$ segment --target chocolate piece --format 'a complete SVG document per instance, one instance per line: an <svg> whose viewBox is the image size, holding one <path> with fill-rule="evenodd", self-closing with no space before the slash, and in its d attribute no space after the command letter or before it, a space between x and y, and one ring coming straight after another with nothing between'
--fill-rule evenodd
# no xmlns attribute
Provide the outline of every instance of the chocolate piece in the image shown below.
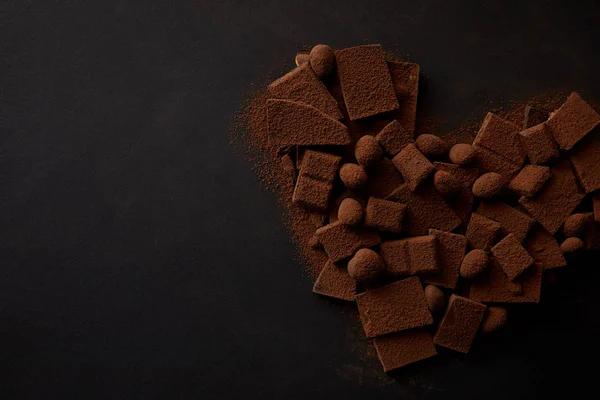
<svg viewBox="0 0 600 400"><path fill-rule="evenodd" d="M439 162L435 162L434 166L438 171L447 172L453 175L460 181L464 188L452 197L446 199L447 202L464 224L468 223L474 202L474 196L472 195L471 188L474 182L479 177L479 169L462 167L454 164Z"/></svg>
<svg viewBox="0 0 600 400"><path fill-rule="evenodd" d="M437 238L437 254L440 271L437 273L425 275L422 280L426 283L444 287L450 289L455 289L457 285L459 277L459 269L467 247L467 239L462 235L452 233L434 229L430 229L428 234Z"/></svg>
<svg viewBox="0 0 600 400"><path fill-rule="evenodd" d="M555 238L540 226L536 224L525 241L524 247L533 258L535 263L541 266L545 270L561 267L566 265L566 262Z"/></svg>
<svg viewBox="0 0 600 400"><path fill-rule="evenodd" d="M548 127L550 128L556 141L562 150L569 150L579 141L600 123L600 115L593 110L576 92L573 92L562 106L550 116L547 122Z"/></svg>
<svg viewBox="0 0 600 400"><path fill-rule="evenodd" d="M411 136L414 134L418 93L419 75L420 68L418 64L403 62L387 62L395 93L399 103L399 108L391 113Z"/></svg>
<svg viewBox="0 0 600 400"><path fill-rule="evenodd" d="M418 277L411 277L379 288L356 295L356 299L361 319L367 338L371 338L391 333L433 324L433 319L429 310L425 296Z"/></svg>
<svg viewBox="0 0 600 400"><path fill-rule="evenodd" d="M306 150L303 157L300 169L300 175L307 176L311 178L328 182L333 182L336 176L341 161L341 157L336 155L310 150Z"/></svg>
<svg viewBox="0 0 600 400"><path fill-rule="evenodd" d="M480 176L474 183L472 188L472 192L474 196L479 198L488 199L498 194L506 182L505 178L501 175L495 172L489 172Z"/></svg>
<svg viewBox="0 0 600 400"><path fill-rule="evenodd" d="M343 116L335 100L324 85L315 74L308 62L296 68L269 85L269 94L271 98L295 101L310 105L316 108L336 120L340 120Z"/></svg>
<svg viewBox="0 0 600 400"><path fill-rule="evenodd" d="M480 332L488 333L499 330L506 325L507 319L507 312L505 308L496 306L488 307L487 309L480 328Z"/></svg>
<svg viewBox="0 0 600 400"><path fill-rule="evenodd" d="M491 251L509 279L512 281L522 274L525 270L533 264L534 260L528 253L517 238L511 233L490 249Z"/></svg>
<svg viewBox="0 0 600 400"><path fill-rule="evenodd" d="M388 156L393 157L401 151L405 146L414 142L412 133L409 133L397 120L393 120L387 125L377 134L376 139L379 144L384 150Z"/></svg>
<svg viewBox="0 0 600 400"><path fill-rule="evenodd" d="M551 178L537 194L533 198L522 197L519 201L527 211L531 215L551 234L555 234L567 218L579 204L584 196L580 192L568 161L564 160L550 169Z"/></svg>
<svg viewBox="0 0 600 400"><path fill-rule="evenodd" d="M548 167L533 165L526 165L516 177L509 183L508 187L513 191L522 196L526 196L531 197L535 195L551 177L550 170Z"/></svg>
<svg viewBox="0 0 600 400"><path fill-rule="evenodd" d="M369 168L377 165L382 161L383 151L374 137L369 135L365 135L358 140L355 147L355 156L358 162L358 164L365 168Z"/></svg>
<svg viewBox="0 0 600 400"><path fill-rule="evenodd" d="M536 125L520 132L520 138L524 148L530 160L534 164L544 164L556 159L559 155L559 151L558 146L554 139L550 130L544 122L543 124Z"/></svg>
<svg viewBox="0 0 600 400"><path fill-rule="evenodd" d="M473 300L481 302L508 303L537 303L539 302L542 279L542 267L534 264L534 266L528 269L515 281L511 282L495 259L491 259L488 267L471 285L469 297Z"/></svg>
<svg viewBox="0 0 600 400"><path fill-rule="evenodd" d="M445 300L444 293L437 287L433 285L429 285L425 287L424 291L427 302L429 308L432 313L436 313L444 309L445 304Z"/></svg>
<svg viewBox="0 0 600 400"><path fill-rule="evenodd" d="M566 220L563 226L563 232L566 237L583 237L587 228L589 223L594 223L591 219L589 214L579 213L570 215Z"/></svg>
<svg viewBox="0 0 600 400"><path fill-rule="evenodd" d="M458 296L453 294L450 298L446 312L438 328L433 340L435 344L441 346L464 353L467 353L470 349L472 342L476 335L486 310L486 306L464 297Z"/></svg>
<svg viewBox="0 0 600 400"><path fill-rule="evenodd" d="M585 248L585 244L582 239L575 237L570 237L565 240L560 246L560 250L564 253L573 253L581 250Z"/></svg>
<svg viewBox="0 0 600 400"><path fill-rule="evenodd" d="M343 224L353 226L359 224L362 220L364 215L364 211L361 205L357 200L351 198L347 198L342 201L338 209L338 220Z"/></svg>
<svg viewBox="0 0 600 400"><path fill-rule="evenodd" d="M452 162L453 163L460 166L466 166L471 164L475 162L476 158L476 154L475 150L472 145L468 144L460 143L451 147L449 153L449 157Z"/></svg>
<svg viewBox="0 0 600 400"><path fill-rule="evenodd" d="M366 45L343 49L335 52L339 79L341 84L345 104L351 121L379 114L399 108L391 77L385 61L385 55L380 45Z"/></svg>
<svg viewBox="0 0 600 400"><path fill-rule="evenodd" d="M356 293L356 284L355 280L351 278L345 268L338 267L332 261L327 261L314 284L313 291L315 293L348 301L354 301Z"/></svg>
<svg viewBox="0 0 600 400"><path fill-rule="evenodd" d="M600 222L600 193L596 193L592 196L593 202L593 209L594 219L596 222Z"/></svg>
<svg viewBox="0 0 600 400"><path fill-rule="evenodd" d="M541 124L545 122L548 118L550 113L548 111L537 108L527 105L525 108L525 113L523 125L523 129L527 129L533 126Z"/></svg>
<svg viewBox="0 0 600 400"><path fill-rule="evenodd" d="M534 220L525 214L512 207L500 202L482 202L478 208L477 213L488 218L500 222L503 233L514 233L516 238L521 242L526 238L527 234L534 223Z"/></svg>
<svg viewBox="0 0 600 400"><path fill-rule="evenodd" d="M308 53L302 52L298 52L295 57L295 65L298 67L306 63L310 60L310 54Z"/></svg>
<svg viewBox="0 0 600 400"><path fill-rule="evenodd" d="M523 164L525 157L525 153L519 137L519 128L512 123L492 113L488 113L485 118L476 137L473 142L473 146L484 148L494 153L503 159L519 167Z"/></svg>
<svg viewBox="0 0 600 400"><path fill-rule="evenodd" d="M501 227L500 223L476 213L472 213L471 218L466 233L466 237L470 246L475 249L489 250L494 244L498 238Z"/></svg>
<svg viewBox="0 0 600 400"><path fill-rule="evenodd" d="M368 183L368 193L379 198L386 198L400 186L405 182L401 174L395 167L389 159L384 158L380 164L375 168L369 170L368 174L369 178Z"/></svg>
<svg viewBox="0 0 600 400"><path fill-rule="evenodd" d="M508 180L510 179L520 170L521 164L515 164L508 161L488 150L480 147L475 146L474 148L476 155L475 165L479 168L481 172L496 172L503 176Z"/></svg>
<svg viewBox="0 0 600 400"><path fill-rule="evenodd" d="M387 267L387 274L393 277L402 277L410 275L410 262L407 239L403 239L399 240L395 240L383 242L380 246L380 253Z"/></svg>
<svg viewBox="0 0 600 400"><path fill-rule="evenodd" d="M404 204L407 206L403 227L404 234L411 236L423 235L427 233L430 228L446 231L451 231L460 225L461 221L451 208L445 203L443 199L432 186L423 185L412 192L405 183L392 193L389 198Z"/></svg>
<svg viewBox="0 0 600 400"><path fill-rule="evenodd" d="M347 145L351 143L347 127L343 124L312 106L304 103L287 100L277 100L271 99L267 101L268 107L268 121L269 139L279 147L298 145L306 146L317 145Z"/></svg>
<svg viewBox="0 0 600 400"><path fill-rule="evenodd" d="M435 169L431 163L413 144L409 144L392 159L392 162L397 169L401 172L409 187L414 192L417 186L425 180Z"/></svg>
<svg viewBox="0 0 600 400"><path fill-rule="evenodd" d="M372 281L380 276L384 272L386 267L384 262L380 255L370 249L362 248L364 249L359 249L349 262L348 265L348 272L351 277L357 281L362 282L367 282Z"/></svg>
<svg viewBox="0 0 600 400"><path fill-rule="evenodd" d="M375 232L361 229L348 227L338 222L334 222L316 230L316 234L320 243L322 244L330 259L334 262L340 261L353 255L358 249L376 246L380 243L379 235Z"/></svg>
<svg viewBox="0 0 600 400"><path fill-rule="evenodd" d="M441 138L437 136L430 134L423 134L418 136L415 142L417 149L425 156L429 158L434 158L439 157L445 154L450 150L446 142Z"/></svg>
<svg viewBox="0 0 600 400"><path fill-rule="evenodd" d="M585 193L589 193L600 190L600 127L591 132L576 145L569 153L570 159L577 177Z"/></svg>
<svg viewBox="0 0 600 400"><path fill-rule="evenodd" d="M437 353L430 334L426 329L413 329L378 337L373 340L373 343L384 370L384 372L388 372L410 364L436 355Z"/></svg>
<svg viewBox="0 0 600 400"><path fill-rule="evenodd" d="M330 74L333 70L335 66L335 55L333 50L329 46L321 44L318 44L311 49L310 56L310 64L312 68L316 75L322 78Z"/></svg>
<svg viewBox="0 0 600 400"><path fill-rule="evenodd" d="M442 196L447 197L453 197L463 189L462 183L453 175L448 172L436 170L434 174L433 180L433 184L435 188Z"/></svg>
<svg viewBox="0 0 600 400"><path fill-rule="evenodd" d="M340 169L339 174L340 178L346 187L350 189L359 190L363 188L367 185L368 180L368 176L365 170L360 166L356 164L351 163L347 163L342 165Z"/></svg>
<svg viewBox="0 0 600 400"><path fill-rule="evenodd" d="M294 163L290 155L288 154L284 154L280 159L281 167L283 171L283 173L287 176L289 180L290 186L294 186L296 181L296 169L294 165Z"/></svg>
<svg viewBox="0 0 600 400"><path fill-rule="evenodd" d="M365 216L365 226L375 228L384 231L399 233L402 229L402 224L404 217L406 206L403 204L391 201L370 197L367 204Z"/></svg>
<svg viewBox="0 0 600 400"><path fill-rule="evenodd" d="M460 275L468 279L473 279L484 271L488 264L489 260L487 253L483 250L479 249L475 249L466 254L463 260L460 267Z"/></svg>
<svg viewBox="0 0 600 400"><path fill-rule="evenodd" d="M435 236L429 235L424 236L407 238L407 242L411 274L413 275L434 273L439 271L439 268L437 256L437 240Z"/></svg>
<svg viewBox="0 0 600 400"><path fill-rule="evenodd" d="M313 209L317 211L326 211L328 207L330 197L333 187L332 183L318 180L302 175L300 175L297 180L292 199L293 202L307 208Z"/></svg>

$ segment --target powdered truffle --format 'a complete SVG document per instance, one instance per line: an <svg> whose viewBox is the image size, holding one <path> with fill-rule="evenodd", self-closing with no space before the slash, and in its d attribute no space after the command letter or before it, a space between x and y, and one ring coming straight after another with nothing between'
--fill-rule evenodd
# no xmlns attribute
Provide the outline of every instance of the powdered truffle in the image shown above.
<svg viewBox="0 0 600 400"><path fill-rule="evenodd" d="M350 198L345 198L341 203L338 209L338 220L343 224L352 226L360 223L363 219L364 213L363 209L360 203L354 199Z"/></svg>
<svg viewBox="0 0 600 400"><path fill-rule="evenodd" d="M339 174L340 178L346 187L350 189L358 190L362 189L366 186L368 181L368 177L366 171L362 167L357 164L351 163L347 163L342 165L340 169Z"/></svg>
<svg viewBox="0 0 600 400"><path fill-rule="evenodd" d="M348 264L348 272L351 277L357 281L362 282L369 282L379 277L385 270L385 264L379 254L372 250L364 248L357 251Z"/></svg>
<svg viewBox="0 0 600 400"><path fill-rule="evenodd" d="M581 250L585 248L585 244L582 239L575 237L568 237L560 246L560 248L563 253L573 253Z"/></svg>
<svg viewBox="0 0 600 400"><path fill-rule="evenodd" d="M424 290L425 296L427 300L427 303L431 312L436 313L442 311L445 305L445 300L444 293L437 287L433 285L427 285Z"/></svg>
<svg viewBox="0 0 600 400"><path fill-rule="evenodd" d="M369 135L365 135L358 140L355 147L355 156L360 166L367 168L377 166L381 162L383 153L381 148L374 137Z"/></svg>
<svg viewBox="0 0 600 400"><path fill-rule="evenodd" d="M590 221L586 214L579 213L570 215L566 220L563 227L563 232L566 237L583 237L588 224Z"/></svg>
<svg viewBox="0 0 600 400"><path fill-rule="evenodd" d="M489 172L480 176L474 183L472 188L472 192L475 197L481 198L488 199L498 194L504 185L506 180L499 174L494 172Z"/></svg>
<svg viewBox="0 0 600 400"><path fill-rule="evenodd" d="M507 312L505 308L497 306L492 306L487 308L483 321L480 328L480 331L486 333L496 331L504 327L507 321Z"/></svg>
<svg viewBox="0 0 600 400"><path fill-rule="evenodd" d="M422 154L429 158L436 158L442 156L448 152L448 146L446 142L441 138L437 136L430 134L423 134L418 136L415 142L416 146Z"/></svg>
<svg viewBox="0 0 600 400"><path fill-rule="evenodd" d="M450 161L455 164L461 166L467 166L473 164L476 158L476 154L473 146L468 144L464 144L460 143L455 145L450 149L449 154Z"/></svg>
<svg viewBox="0 0 600 400"><path fill-rule="evenodd" d="M480 249L474 249L465 255L460 267L460 275L465 278L470 279L474 278L478 275L484 271L488 264L489 259L487 253Z"/></svg>
<svg viewBox="0 0 600 400"><path fill-rule="evenodd" d="M310 64L312 68L316 75L322 78L328 75L333 71L335 64L335 55L333 50L327 45L320 44L313 47L310 53Z"/></svg>
<svg viewBox="0 0 600 400"><path fill-rule="evenodd" d="M447 197L452 197L459 193L463 187L462 183L453 175L445 171L438 170L434 173L433 180L433 184L436 189L442 196Z"/></svg>

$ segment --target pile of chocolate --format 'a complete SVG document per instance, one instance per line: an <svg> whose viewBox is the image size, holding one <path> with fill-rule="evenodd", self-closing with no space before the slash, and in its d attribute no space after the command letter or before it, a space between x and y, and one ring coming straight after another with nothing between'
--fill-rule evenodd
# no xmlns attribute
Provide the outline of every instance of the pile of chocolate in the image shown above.
<svg viewBox="0 0 600 400"><path fill-rule="evenodd" d="M600 247L600 195L593 194L600 189L600 116L576 93L572 93L561 107L552 112L528 106L521 126L488 112L473 142L450 145L443 139L427 133L414 138L419 76L418 64L389 60L379 44L335 50L320 44L309 52L296 55L296 68L268 86L268 141L279 150L282 171L294 186L292 203L310 212L318 226L309 246L325 249L328 259L314 285L314 293L356 303L366 335L373 342L386 372L435 355L437 346L467 353L477 333L494 331L506 324L507 312L499 303L538 303L544 273L566 265L565 254Z"/></svg>

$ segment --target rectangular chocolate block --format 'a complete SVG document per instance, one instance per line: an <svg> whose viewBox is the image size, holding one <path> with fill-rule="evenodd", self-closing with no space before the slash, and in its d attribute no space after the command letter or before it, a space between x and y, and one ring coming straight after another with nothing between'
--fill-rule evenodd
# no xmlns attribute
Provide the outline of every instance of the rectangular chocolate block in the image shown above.
<svg viewBox="0 0 600 400"><path fill-rule="evenodd" d="M411 277L406 279L358 294L356 298L361 319L367 338L369 338L433 324L433 319L429 310L421 284L418 277Z"/></svg>
<svg viewBox="0 0 600 400"><path fill-rule="evenodd" d="M386 273L395 278L407 276L411 274L410 262L407 239L402 239L398 240L392 240L381 243L380 248L380 254L386 265Z"/></svg>
<svg viewBox="0 0 600 400"><path fill-rule="evenodd" d="M397 169L401 172L409 187L413 191L415 191L418 185L422 183L427 177L433 173L435 169L432 163L418 150L414 144L407 144L392 160L392 162Z"/></svg>
<svg viewBox="0 0 600 400"><path fill-rule="evenodd" d="M307 176L314 179L332 183L336 177L341 161L341 157L339 156L327 153L310 150L306 150L302 159L300 170L300 175Z"/></svg>
<svg viewBox="0 0 600 400"><path fill-rule="evenodd" d="M531 163L536 164L545 164L559 157L559 153L558 146L554 139L550 130L545 123L544 123L530 127L520 132L520 139Z"/></svg>
<svg viewBox="0 0 600 400"><path fill-rule="evenodd" d="M402 229L402 223L405 215L406 205L397 202L380 199L371 196L368 201L365 213L364 225L368 227L375 228L384 231L400 233Z"/></svg>
<svg viewBox="0 0 600 400"><path fill-rule="evenodd" d="M485 305L466 298L452 294L450 298L445 314L438 328L433 340L435 344L441 346L467 354L477 333L487 307Z"/></svg>
<svg viewBox="0 0 600 400"><path fill-rule="evenodd" d="M534 165L526 165L512 181L508 185L509 189L522 196L531 197L537 193L548 180L551 176L549 167Z"/></svg>
<svg viewBox="0 0 600 400"><path fill-rule="evenodd" d="M528 105L525 108L525 114L523 126L523 129L527 129L536 125L544 123L548 119L550 112Z"/></svg>
<svg viewBox="0 0 600 400"><path fill-rule="evenodd" d="M407 242L410 266L411 275L426 274L440 271L439 270L437 255L437 237L430 235L423 236L406 238Z"/></svg>
<svg viewBox="0 0 600 400"><path fill-rule="evenodd" d="M522 165L525 159L525 153L519 135L519 128L512 123L492 113L488 113L485 118L476 137L473 142L474 146L484 148L494 153L503 159L519 167Z"/></svg>
<svg viewBox="0 0 600 400"><path fill-rule="evenodd" d="M514 282L510 281L496 260L492 258L488 267L484 272L473 281L470 290L470 299L481 302L506 303L539 303L543 269L540 265L535 265L527 270L518 278ZM515 290L515 284L520 285L519 290Z"/></svg>
<svg viewBox="0 0 600 400"><path fill-rule="evenodd" d="M524 246L527 251L533 258L535 263L540 266L545 270L566 266L566 261L556 239L540 226L537 223L532 229L524 244Z"/></svg>
<svg viewBox="0 0 600 400"><path fill-rule="evenodd" d="M514 233L516 238L521 242L525 239L530 229L533 225L534 221L531 217L508 205L498 202L482 202L478 208L477 213L487 218L491 219L500 223L502 230L505 234Z"/></svg>
<svg viewBox="0 0 600 400"><path fill-rule="evenodd" d="M369 174L367 186L368 186L367 192L374 197L382 198L386 198L400 186L405 182L401 174L392 163L390 159L384 158L380 164L374 168L369 170Z"/></svg>
<svg viewBox="0 0 600 400"><path fill-rule="evenodd" d="M443 287L450 289L455 289L458 283L460 266L465 254L467 246L467 240L465 236L451 233L434 229L430 229L428 234L437 238L437 249L438 261L440 272L426 275L422 278L425 283Z"/></svg>
<svg viewBox="0 0 600 400"><path fill-rule="evenodd" d="M328 261L324 266L313 287L313 292L322 295L348 301L354 301L356 293L356 281L351 277L349 275L345 267L336 266L333 262Z"/></svg>
<svg viewBox="0 0 600 400"><path fill-rule="evenodd" d="M579 190L575 177L567 160L563 161L551 168L551 177L541 190L532 198L522 197L519 201L529 214L539 222L550 234L554 235L562 225L566 219L579 204L584 196Z"/></svg>
<svg viewBox="0 0 600 400"><path fill-rule="evenodd" d="M600 123L600 115L593 110L576 92L573 92L562 106L549 117L547 124L551 130L556 141L562 150L569 150L578 142Z"/></svg>
<svg viewBox="0 0 600 400"><path fill-rule="evenodd" d="M393 120L380 131L376 136L376 140L388 156L393 157L399 153L405 146L414 142L413 134L408 132L397 120Z"/></svg>
<svg viewBox="0 0 600 400"><path fill-rule="evenodd" d="M373 341L373 343L384 370L384 372L388 372L410 364L436 355L437 353L430 334L426 329L419 328L377 337Z"/></svg>
<svg viewBox="0 0 600 400"><path fill-rule="evenodd" d="M508 180L518 173L521 165L513 163L482 147L474 146L476 154L476 159L475 163L477 168L479 169L481 173L494 172L498 173L503 176Z"/></svg>
<svg viewBox="0 0 600 400"><path fill-rule="evenodd" d="M403 62L388 62L388 66L394 88L399 104L399 108L392 112L393 117L397 119L404 128L411 136L414 135L416 116L420 68L418 64Z"/></svg>
<svg viewBox="0 0 600 400"><path fill-rule="evenodd" d="M575 146L569 153L570 159L577 177L585 193L591 193L600 190L600 128L597 128L592 131Z"/></svg>
<svg viewBox="0 0 600 400"><path fill-rule="evenodd" d="M300 175L297 180L292 199L293 202L302 206L308 208L318 211L326 211L328 207L331 193L333 188L333 183L321 181L302 175Z"/></svg>
<svg viewBox="0 0 600 400"><path fill-rule="evenodd" d="M358 249L376 246L380 243L380 238L377 232L358 228L351 228L338 222L333 222L316 230L316 235L319 241L323 246L332 262L336 262L352 256Z"/></svg>
<svg viewBox="0 0 600 400"><path fill-rule="evenodd" d="M476 249L489 250L496 242L499 236L501 229L501 224L498 222L483 216L477 213L472 213L466 232L466 237L471 248Z"/></svg>
<svg viewBox="0 0 600 400"><path fill-rule="evenodd" d="M390 74L385 59L385 54L380 45L366 45L339 50L335 52L338 73L345 103L349 116L352 121L397 109L399 106Z"/></svg>
<svg viewBox="0 0 600 400"><path fill-rule="evenodd" d="M494 246L490 250L506 274L509 280L513 281L535 262L533 259L522 245L520 241L516 239L515 235L511 233L504 238Z"/></svg>

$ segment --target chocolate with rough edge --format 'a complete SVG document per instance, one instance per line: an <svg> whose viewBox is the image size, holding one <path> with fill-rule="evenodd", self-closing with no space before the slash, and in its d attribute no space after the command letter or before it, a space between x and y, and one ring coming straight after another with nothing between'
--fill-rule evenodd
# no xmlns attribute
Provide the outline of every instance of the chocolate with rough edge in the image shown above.
<svg viewBox="0 0 600 400"><path fill-rule="evenodd" d="M393 120L382 129L375 137L380 146L382 147L388 156L393 157L401 151L408 144L414 143L413 134L408 132L397 120Z"/></svg>
<svg viewBox="0 0 600 400"><path fill-rule="evenodd" d="M356 281L350 277L346 269L336 265L330 261L327 261L317 279L313 287L313 292L322 295L348 301L354 301L356 293Z"/></svg>
<svg viewBox="0 0 600 400"><path fill-rule="evenodd" d="M578 93L573 92L562 106L551 115L547 122L547 124L551 130L556 141L562 150L569 150L578 142L600 123L600 115L581 98Z"/></svg>
<svg viewBox="0 0 600 400"><path fill-rule="evenodd" d="M545 123L543 123L530 127L520 132L519 134L521 141L531 163L536 164L544 164L556 159L559 155L559 151L558 146L554 139L550 130Z"/></svg>
<svg viewBox="0 0 600 400"><path fill-rule="evenodd" d="M401 172L409 187L413 191L430 175L435 171L433 164L418 150L414 144L409 144L393 158L392 162L397 169Z"/></svg>
<svg viewBox="0 0 600 400"><path fill-rule="evenodd" d="M520 165L511 162L503 158L489 150L478 146L473 146L475 153L475 166L479 169L481 173L490 172L496 172L508 179L512 178L520 169Z"/></svg>
<svg viewBox="0 0 600 400"><path fill-rule="evenodd" d="M534 220L530 217L522 212L506 204L499 202L481 202L477 210L477 213L492 220L499 222L504 233L514 233L516 238L521 242L525 239L530 229L534 225Z"/></svg>
<svg viewBox="0 0 600 400"><path fill-rule="evenodd" d="M521 244L521 242L515 238L515 235L511 233L504 238L494 246L490 250L510 280L513 281L525 271L529 267L533 264L534 260Z"/></svg>
<svg viewBox="0 0 600 400"><path fill-rule="evenodd" d="M465 236L434 229L430 229L428 234L437 238L437 248L438 262L440 271L437 273L429 274L422 277L423 282L434 285L444 287L450 289L455 289L457 285L459 277L460 266L465 254L467 246L467 240Z"/></svg>
<svg viewBox="0 0 600 400"><path fill-rule="evenodd" d="M316 234L318 240L323 246L331 261L336 262L352 256L358 249L376 246L380 243L380 238L377 232L364 229L349 227L338 222L334 222L317 229Z"/></svg>
<svg viewBox="0 0 600 400"><path fill-rule="evenodd" d="M442 346L460 352L467 353L470 349L472 342L476 335L486 310L487 306L464 297L453 294L450 298L446 313L441 321L433 340L436 345Z"/></svg>
<svg viewBox="0 0 600 400"><path fill-rule="evenodd" d="M385 373L407 365L436 355L437 353L430 333L425 329L419 328L377 337L373 341L373 343Z"/></svg>

